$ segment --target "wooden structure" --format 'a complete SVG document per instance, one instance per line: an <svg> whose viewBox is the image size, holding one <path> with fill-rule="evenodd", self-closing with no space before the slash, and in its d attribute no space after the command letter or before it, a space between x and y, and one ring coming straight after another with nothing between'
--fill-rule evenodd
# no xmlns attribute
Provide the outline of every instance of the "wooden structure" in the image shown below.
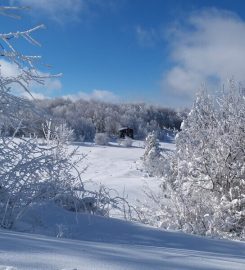
<svg viewBox="0 0 245 270"><path fill-rule="evenodd" d="M119 137L122 138L129 137L133 139L134 137L133 129L128 127L123 127L119 129Z"/></svg>

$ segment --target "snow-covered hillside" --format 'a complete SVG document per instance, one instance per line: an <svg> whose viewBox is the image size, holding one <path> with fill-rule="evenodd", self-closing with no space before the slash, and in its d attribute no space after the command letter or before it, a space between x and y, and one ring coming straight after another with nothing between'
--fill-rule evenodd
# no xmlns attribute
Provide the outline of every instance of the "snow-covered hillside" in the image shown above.
<svg viewBox="0 0 245 270"><path fill-rule="evenodd" d="M117 144L110 144L110 146L101 146L92 144L90 145L86 144L86 147L80 146L79 151L87 154L86 160L84 162L88 167L84 174L81 176L85 180L92 180L96 185L103 184L118 191L122 195L125 189L125 193L134 197L140 197L141 193L140 186L141 188L144 181L143 173L140 170L140 166L139 161L141 156L143 156L144 150L142 147L142 142L139 141L134 144L136 146L129 148L121 147Z"/></svg>
<svg viewBox="0 0 245 270"><path fill-rule="evenodd" d="M10 270L14 269L25 270L58 270L65 269L70 270L75 269L79 270L98 269L129 270L133 269L142 270L146 269L197 270L214 270L219 269L226 270L243 270L245 263L245 244L240 242L215 240L188 235L177 232L168 232L137 224L115 219L110 219L101 217L81 215L79 218L79 229L75 235L78 240L62 239L29 234L20 233L9 231L0 231L0 270Z"/></svg>
<svg viewBox="0 0 245 270"><path fill-rule="evenodd" d="M245 243L229 241L214 240L176 232L165 231L146 226L117 219L113 219L85 214L75 214L60 208L56 205L51 203L42 203L29 209L16 227L16 232L0 230L0 270L26 269L31 270L47 270L116 269L132 269L211 270L222 269L233 270L243 270L245 263ZM82 176L84 180L92 180L91 188L95 188L101 183L115 189L121 194L126 193L131 204L137 199L146 200L143 190L145 182L153 189L158 187L157 179L150 177L145 177L145 173L141 170L140 159L144 152L142 142L135 141L133 148L126 148L113 144L109 146L99 146L92 144L81 144L78 152L88 154L86 158L81 164L81 168L88 165L87 169ZM174 144L161 144L164 149L174 149Z"/></svg>
<svg viewBox="0 0 245 270"><path fill-rule="evenodd" d="M87 143L79 146L79 152L81 153L88 154L81 166L89 166L82 176L85 181L92 180L94 183L95 188L100 184L106 185L110 188L115 189L121 195L127 196L130 203L135 203L135 199L145 199L143 188L144 186L149 184L152 189L158 187L158 182L153 178L148 178L146 174L142 171L142 167L140 159L144 153L144 141L134 141L133 147L126 148L118 145L117 143L112 143L108 146L101 146ZM161 146L165 149L174 149L175 145L168 143L162 143Z"/></svg>

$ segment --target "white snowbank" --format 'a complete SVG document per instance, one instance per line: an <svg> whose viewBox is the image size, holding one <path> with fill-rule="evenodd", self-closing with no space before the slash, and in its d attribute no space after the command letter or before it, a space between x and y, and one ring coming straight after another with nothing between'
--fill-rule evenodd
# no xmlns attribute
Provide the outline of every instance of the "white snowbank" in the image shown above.
<svg viewBox="0 0 245 270"><path fill-rule="evenodd" d="M48 234L56 232L58 222L66 222L65 225L73 225L72 232L69 236L80 240L61 239L57 238L0 230L0 269L8 270L13 269L8 267L14 267L19 270L32 270L36 269L49 270L59 270L63 269L70 270L75 269L79 270L86 269L111 269L116 270L129 269L160 269L183 270L187 269L192 270L213 270L217 269L228 270L243 270L245 263L245 243L230 241L213 240L206 238L198 237L177 232L172 232L159 230L138 224L115 219L111 219L95 216L90 216L83 214L79 214L76 221L73 213L65 213L63 217L59 216L64 210L54 209L51 205L47 206L43 208L43 217L48 219L43 224L39 224L36 228L36 232Z"/></svg>
<svg viewBox="0 0 245 270"><path fill-rule="evenodd" d="M73 213L60 208L52 203L48 203L40 205L34 205L26 212L22 220L14 228L20 232L0 230L0 270L89 270L94 269L105 270L149 270L156 270L160 269L173 270L244 270L245 260L245 243L229 241L214 240L181 233L159 230L146 226L121 220ZM84 179L91 179L97 184L102 183L119 191L127 193L132 204L136 198L143 200L144 196L142 186L145 180L144 174L139 168L139 160L144 151L140 142L135 142L134 147L130 148L117 147L117 145L107 146L81 145L78 151L88 153L86 161L90 166L83 176ZM158 184L156 180L148 177L147 181L151 188L156 188ZM167 148L174 148L174 145L163 145ZM27 234L23 232L31 232L36 234ZM64 237L63 239L57 237Z"/></svg>
<svg viewBox="0 0 245 270"><path fill-rule="evenodd" d="M135 204L137 199L143 201L147 199L144 192L144 187L146 184L150 186L152 190L158 189L159 183L154 177L146 178L142 166L140 158L144 155L144 142L134 140L133 146L128 148L120 146L116 143L112 143L108 146L100 146L87 143L79 145L78 151L87 155L86 159L81 164L81 170L84 166L88 166L87 170L82 174L82 178L86 181L93 180L93 184L88 185L93 189L98 188L98 185L102 184L112 189L114 189L122 196L127 196L130 203ZM165 149L174 149L176 145L168 143L161 143L161 147Z"/></svg>

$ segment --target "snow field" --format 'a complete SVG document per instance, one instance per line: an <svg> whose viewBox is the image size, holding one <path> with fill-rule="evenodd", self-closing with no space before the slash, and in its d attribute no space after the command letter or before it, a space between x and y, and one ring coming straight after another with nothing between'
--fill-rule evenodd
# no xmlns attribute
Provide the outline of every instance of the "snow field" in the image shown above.
<svg viewBox="0 0 245 270"><path fill-rule="evenodd" d="M84 214L75 214L62 209L51 203L45 203L41 205L33 205L26 213L22 220L15 229L20 232L0 230L0 270L83 270L87 269L114 270L161 270L245 270L245 243L233 241L223 241L189 235L178 232L166 231L118 219L108 218ZM140 158L143 154L142 142L135 141L132 148L119 147L115 143L108 146L100 146L85 144L79 146L78 152L88 154L85 160L81 164L81 169L88 164L88 168L82 176L84 180L92 180L91 187L97 188L100 183L115 189L122 194L127 194L130 203L135 203L136 199L142 200L146 199L143 189L145 182L153 189L157 189L159 182L155 178L146 177L140 166ZM168 149L173 149L175 145L167 144L161 145Z"/></svg>

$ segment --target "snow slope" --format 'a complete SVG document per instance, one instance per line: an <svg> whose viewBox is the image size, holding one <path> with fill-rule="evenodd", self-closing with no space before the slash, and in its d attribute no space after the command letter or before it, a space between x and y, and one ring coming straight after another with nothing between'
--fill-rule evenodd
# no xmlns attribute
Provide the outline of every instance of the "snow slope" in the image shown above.
<svg viewBox="0 0 245 270"><path fill-rule="evenodd" d="M230 241L213 240L206 238L198 237L177 232L163 231L149 227L116 219L109 219L101 217L81 215L79 219L80 228L73 236L80 240L63 239L51 237L6 231L0 231L0 270L21 269L25 269L32 270L36 269L51 270L65 269L70 270L75 269L79 270L98 269L116 270L147 269L194 270L214 270L219 269L226 270L243 270L245 266L245 243Z"/></svg>
<svg viewBox="0 0 245 270"><path fill-rule="evenodd" d="M153 190L157 188L159 184L158 180L151 177L147 178L145 173L142 171L142 167L140 159L144 153L144 142L140 141L134 141L133 146L128 148L120 146L116 143L112 143L108 146L101 146L87 143L85 144L79 145L78 151L88 155L81 165L82 166L89 166L82 176L85 181L91 180L95 183L91 187L96 188L100 184L106 185L108 187L117 190L120 195L128 196L128 201L134 204L136 199L146 200L143 188L145 185L149 185ZM175 145L168 143L162 143L162 147L165 149L174 149Z"/></svg>
<svg viewBox="0 0 245 270"><path fill-rule="evenodd" d="M111 219L83 214L76 214L64 210L51 203L34 206L27 211L21 222L16 227L16 232L0 230L0 270L26 269L31 270L50 270L113 269L140 269L201 270L239 270L245 270L245 243L229 241L214 240L176 232L165 231L138 224L116 219ZM158 183L156 179L144 177L144 173L140 168L140 159L144 151L140 142L135 142L133 148L123 148L114 144L105 147L86 144L79 146L79 152L88 153L85 163L81 163L81 168L85 165L90 165L82 177L86 180L93 179L95 188L100 183L105 184L109 187L117 189L121 193L128 194L131 204L137 199L145 200L142 186L146 180L152 189L157 187ZM163 144L165 148L173 148L174 145Z"/></svg>
<svg viewBox="0 0 245 270"><path fill-rule="evenodd" d="M87 145L87 147L81 146L80 145L79 152L88 154L86 158L85 163L88 167L82 177L86 180L91 180L98 184L103 184L118 191L122 195L125 189L126 194L131 197L141 197L141 189L138 188L142 186L144 180L143 173L139 169L140 165L137 163L143 155L144 151L143 147L135 147L129 148L121 147L116 144L112 144L109 146Z"/></svg>

